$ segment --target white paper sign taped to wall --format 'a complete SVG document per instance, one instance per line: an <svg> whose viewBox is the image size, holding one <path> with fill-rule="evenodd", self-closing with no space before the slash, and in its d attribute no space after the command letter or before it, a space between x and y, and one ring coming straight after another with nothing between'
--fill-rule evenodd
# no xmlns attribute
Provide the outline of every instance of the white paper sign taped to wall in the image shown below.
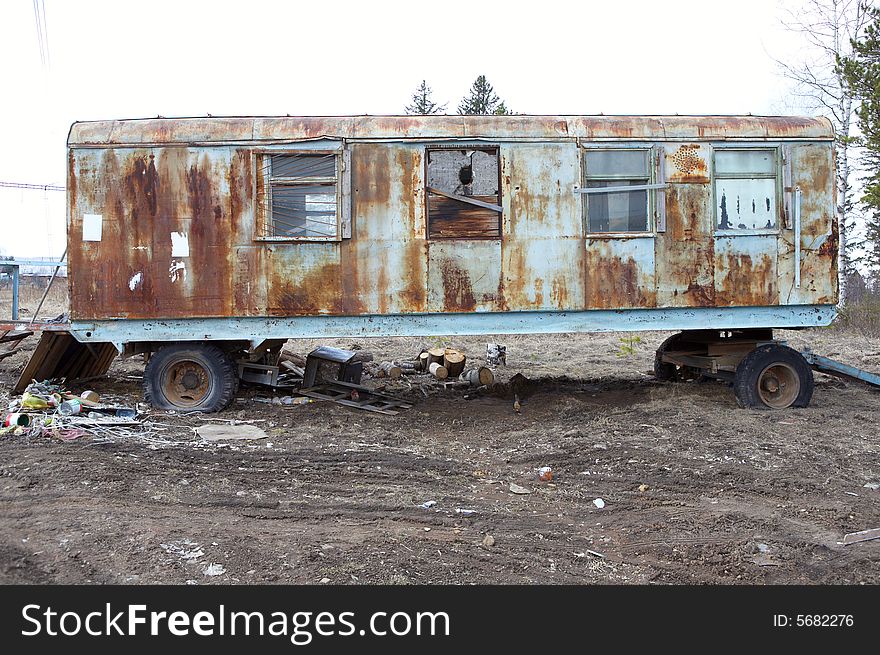
<svg viewBox="0 0 880 655"><path fill-rule="evenodd" d="M83 226L82 239L83 241L100 242L102 238L102 215L96 214L83 214Z"/></svg>

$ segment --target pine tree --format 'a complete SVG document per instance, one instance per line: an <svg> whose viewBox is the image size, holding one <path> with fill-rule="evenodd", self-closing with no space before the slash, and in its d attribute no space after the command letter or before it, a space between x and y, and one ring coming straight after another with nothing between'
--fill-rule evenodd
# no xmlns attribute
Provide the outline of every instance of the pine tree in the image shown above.
<svg viewBox="0 0 880 655"><path fill-rule="evenodd" d="M440 105L434 102L431 97L432 93L431 89L427 84L425 79L412 96L412 104L405 106L406 114L422 115L442 114L446 109L446 104Z"/></svg>
<svg viewBox="0 0 880 655"><path fill-rule="evenodd" d="M498 97L493 88L484 75L480 75L472 85L468 96L462 99L458 108L458 113L462 115L509 115L513 112L508 110L504 102Z"/></svg>
<svg viewBox="0 0 880 655"><path fill-rule="evenodd" d="M874 280L880 279L880 10L873 8L868 11L870 22L860 39L853 42L853 56L838 59L838 69L842 74L849 90L857 100L856 114L858 127L861 134L857 142L863 149L861 160L865 173L865 192L859 202L866 212L865 254L863 260Z"/></svg>

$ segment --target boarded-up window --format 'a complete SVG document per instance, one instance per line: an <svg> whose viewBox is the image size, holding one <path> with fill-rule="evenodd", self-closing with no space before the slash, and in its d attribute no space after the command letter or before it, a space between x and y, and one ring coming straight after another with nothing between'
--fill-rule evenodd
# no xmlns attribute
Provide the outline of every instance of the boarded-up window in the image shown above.
<svg viewBox="0 0 880 655"><path fill-rule="evenodd" d="M263 185L259 200L263 231L261 238L272 240L336 240L339 232L337 185L338 155L334 153L286 153L282 154L266 154L262 156L262 175Z"/></svg>
<svg viewBox="0 0 880 655"><path fill-rule="evenodd" d="M775 149L750 149L746 150L724 149L715 151L714 156L715 211L716 227L718 231L756 230L777 229L777 166Z"/></svg>
<svg viewBox="0 0 880 655"><path fill-rule="evenodd" d="M428 238L500 238L501 212L499 190L499 162L497 149L427 149L427 170Z"/></svg>

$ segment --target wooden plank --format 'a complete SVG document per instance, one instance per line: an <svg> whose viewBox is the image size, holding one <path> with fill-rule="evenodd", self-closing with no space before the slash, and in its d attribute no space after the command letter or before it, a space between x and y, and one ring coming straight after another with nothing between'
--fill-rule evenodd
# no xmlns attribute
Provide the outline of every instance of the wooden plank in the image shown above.
<svg viewBox="0 0 880 655"><path fill-rule="evenodd" d="M489 203L467 196L462 196L442 191L438 189L430 187L427 187L427 191L430 193L442 196L454 200L497 212L502 213L502 207L497 204Z"/></svg>
<svg viewBox="0 0 880 655"><path fill-rule="evenodd" d="M18 331L13 330L7 332L0 337L0 343L19 341L33 334L33 331L28 330L24 330Z"/></svg>

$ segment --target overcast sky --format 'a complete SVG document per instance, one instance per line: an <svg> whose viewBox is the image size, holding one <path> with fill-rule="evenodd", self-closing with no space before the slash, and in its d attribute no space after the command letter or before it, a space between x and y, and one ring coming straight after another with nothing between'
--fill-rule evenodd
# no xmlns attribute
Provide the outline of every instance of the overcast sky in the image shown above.
<svg viewBox="0 0 880 655"><path fill-rule="evenodd" d="M797 58L802 45L781 27L782 7L773 1L675 1L484 2L449 0L441 2L309 2L85 1L45 0L49 62L42 63L32 0L6 0L0 4L0 58L3 74L0 181L42 184L65 184L65 140L72 121L153 116L375 114L401 113L423 77L452 114L476 76L484 73L511 110L527 114L798 113L804 110L786 101L789 89L771 58ZM60 255L64 248L64 193L0 189L0 251L18 256Z"/></svg>

